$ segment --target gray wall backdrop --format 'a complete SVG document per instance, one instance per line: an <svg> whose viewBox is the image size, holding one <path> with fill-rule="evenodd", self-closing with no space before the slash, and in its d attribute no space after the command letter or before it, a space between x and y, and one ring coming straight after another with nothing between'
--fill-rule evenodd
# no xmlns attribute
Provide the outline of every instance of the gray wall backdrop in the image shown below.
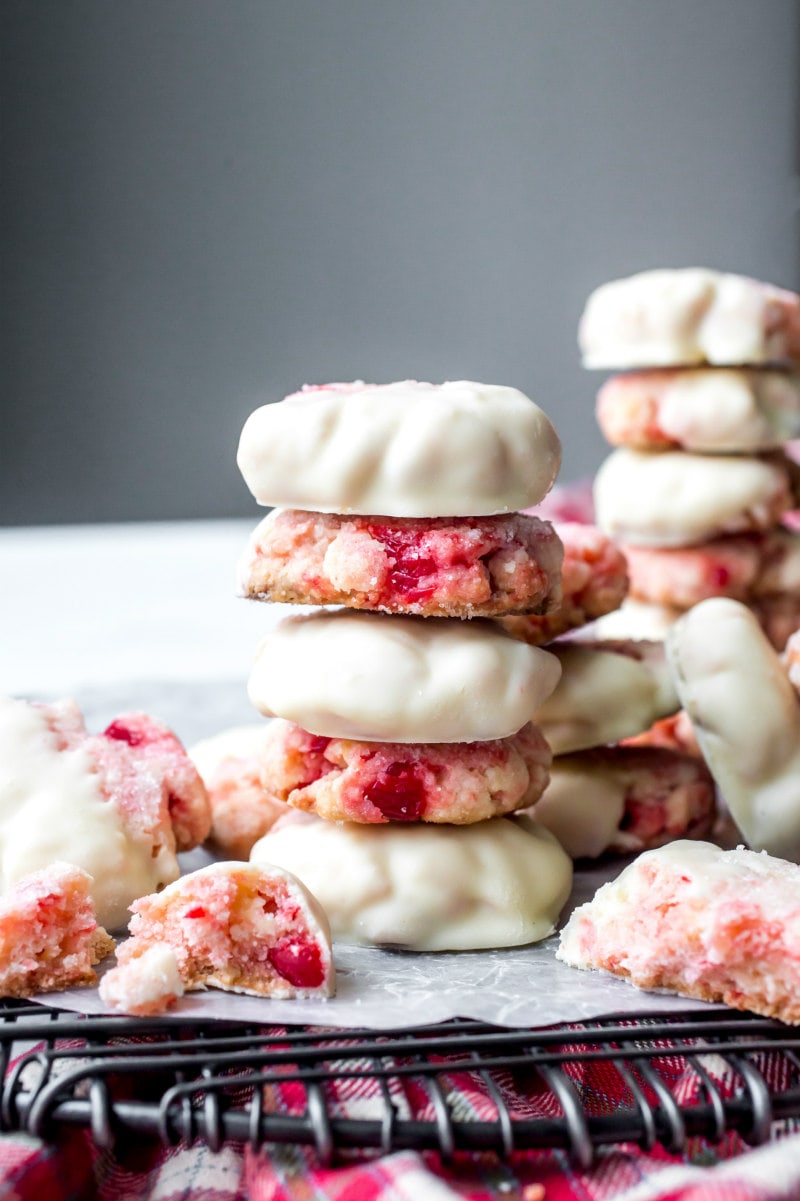
<svg viewBox="0 0 800 1201"><path fill-rule="evenodd" d="M592 473L607 452L592 418L598 378L579 368L574 332L585 296L601 281L651 266L702 264L756 275L790 287L800 284L797 229L797 6L790 0L194 0L2 0L2 299L0 520L4 524L256 514L233 463L239 430L250 409L310 381L473 378L516 385L534 397L557 423L565 448L562 480Z"/></svg>

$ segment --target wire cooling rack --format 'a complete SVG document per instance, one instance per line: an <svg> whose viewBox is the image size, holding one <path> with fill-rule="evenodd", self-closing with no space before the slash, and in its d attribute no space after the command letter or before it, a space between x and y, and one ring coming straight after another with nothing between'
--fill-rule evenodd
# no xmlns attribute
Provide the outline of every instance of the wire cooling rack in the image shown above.
<svg viewBox="0 0 800 1201"><path fill-rule="evenodd" d="M0 1128L48 1138L65 1126L88 1127L96 1143L107 1148L133 1134L169 1143L203 1141L215 1150L228 1143L307 1145L324 1164L354 1151L382 1153L405 1148L434 1149L447 1159L462 1151L511 1152L545 1148L564 1148L578 1165L588 1166L598 1148L625 1142L679 1152L691 1136L717 1142L733 1130L752 1146L768 1140L777 1120L800 1116L800 1033L775 1021L710 1009L668 1017L652 1014L542 1030L508 1030L472 1021L456 1021L429 1027L377 1031L272 1027L171 1016L152 1020L79 1016L25 1003L7 1003L0 1008L0 1048L4 1082L0 1112Z"/></svg>

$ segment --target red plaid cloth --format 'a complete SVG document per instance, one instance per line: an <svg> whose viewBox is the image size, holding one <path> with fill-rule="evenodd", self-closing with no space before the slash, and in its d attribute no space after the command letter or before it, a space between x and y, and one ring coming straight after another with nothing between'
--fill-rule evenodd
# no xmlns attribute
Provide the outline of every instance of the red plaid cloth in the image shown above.
<svg viewBox="0 0 800 1201"><path fill-rule="evenodd" d="M800 1198L800 1122L776 1123L771 1144L750 1151L736 1134L728 1134L719 1147L693 1138L683 1155L671 1155L659 1147L645 1153L631 1145L599 1152L591 1169L579 1170L562 1151L520 1152L502 1160L496 1156L458 1154L449 1165L432 1153L403 1152L329 1168L320 1167L313 1150L294 1146L272 1147L257 1152L232 1144L215 1154L202 1145L164 1149L152 1140L127 1139L114 1154L94 1148L88 1131L63 1129L53 1145L11 1135L0 1138L0 1201L83 1201L94 1197L102 1201L339 1201L615 1201L771 1201ZM610 1113L621 1103L619 1077L609 1065L599 1061L570 1071L587 1112ZM448 1099L454 1117L491 1117L485 1096L466 1073L448 1077ZM511 1112L519 1116L552 1112L553 1098L534 1085L526 1094L500 1073L497 1081ZM374 1086L371 1081L340 1081L330 1106L337 1117L367 1115ZM679 1103L689 1101L697 1078L667 1053L661 1066ZM302 1090L295 1082L273 1086L287 1112L303 1110ZM767 1081L778 1086L786 1066L780 1054L771 1054L759 1065ZM394 1100L413 1104L418 1114L428 1100L411 1079ZM730 1083L722 1060L716 1079L723 1092Z"/></svg>

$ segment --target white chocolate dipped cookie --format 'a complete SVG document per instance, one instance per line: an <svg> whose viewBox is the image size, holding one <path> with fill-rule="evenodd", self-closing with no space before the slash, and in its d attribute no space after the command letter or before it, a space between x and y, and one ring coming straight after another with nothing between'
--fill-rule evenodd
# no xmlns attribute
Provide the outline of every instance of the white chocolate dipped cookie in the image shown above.
<svg viewBox="0 0 800 1201"><path fill-rule="evenodd" d="M648 452L619 448L604 461L595 477L594 492L598 527L613 538L636 545L663 547L690 545L725 534L770 528L794 505L793 473L787 460L777 455L763 458L753 457L687 454L680 451Z"/></svg>
<svg viewBox="0 0 800 1201"><path fill-rule="evenodd" d="M641 640L624 642L555 642L547 649L561 661L562 672L560 680L551 696L534 714L533 718L556 756L616 742L643 732L657 720L676 711L680 705L670 678L662 643Z"/></svg>
<svg viewBox="0 0 800 1201"><path fill-rule="evenodd" d="M579 323L579 343L585 367L617 369L670 366L755 364L800 360L800 296L777 287L743 276L695 267L646 271L601 285L589 297Z"/></svg>
<svg viewBox="0 0 800 1201"><path fill-rule="evenodd" d="M560 442L551 422L538 406L514 388L463 381L436 384L404 381L379 386L360 382L307 387L278 403L264 405L249 416L241 435L237 462L247 485L259 503L291 509L406 517L482 516L522 509L538 503L552 486L560 465Z"/></svg>
<svg viewBox="0 0 800 1201"><path fill-rule="evenodd" d="M304 882L327 912L334 938L354 944L397 947L424 952L486 949L523 945L551 935L572 886L572 862L553 836L530 818L496 818L470 826L444 828L424 825L365 826L334 823L298 815L295 819L282 819L253 849L251 861L280 864Z"/></svg>
<svg viewBox="0 0 800 1201"><path fill-rule="evenodd" d="M692 369L678 368L632 372L611 377L598 392L596 414L601 431L610 444L648 450L679 448L694 453L753 453L776 448L800 435L800 373L764 368L704 368Z"/></svg>
<svg viewBox="0 0 800 1201"><path fill-rule="evenodd" d="M101 735L89 736L75 702L41 705L0 697L0 892L6 892L16 881L60 859L76 865L92 876L91 891L99 923L111 931L125 924L130 902L177 879L180 870L175 851L190 849L208 835L211 814L202 781L176 737L159 722L138 713L115 720Z"/></svg>
<svg viewBox="0 0 800 1201"><path fill-rule="evenodd" d="M701 838L710 833L717 812L714 781L701 758L667 747L614 745L557 757L552 762L548 788L530 813L551 831L573 858L595 858L606 853L631 853L653 848L679 838Z"/></svg>
<svg viewBox="0 0 800 1201"><path fill-rule="evenodd" d="M476 620L464 622L339 610L283 619L261 642L249 682L249 698L260 712L292 721L314 734L328 737L399 743L475 742L506 738L520 730L555 688L561 672L559 661L549 653L517 641L492 622Z"/></svg>
<svg viewBox="0 0 800 1201"><path fill-rule="evenodd" d="M800 860L800 704L779 655L770 645L755 616L741 603L725 598L713 598L693 608L672 628L667 641L668 657L681 703L692 721L701 750L733 818L749 846L795 861Z"/></svg>

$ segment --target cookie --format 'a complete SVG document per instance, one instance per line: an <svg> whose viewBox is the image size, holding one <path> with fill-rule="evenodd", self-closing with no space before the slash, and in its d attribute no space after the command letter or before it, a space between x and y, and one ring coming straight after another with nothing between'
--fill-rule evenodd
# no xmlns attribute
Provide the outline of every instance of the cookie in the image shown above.
<svg viewBox="0 0 800 1201"><path fill-rule="evenodd" d="M615 540L634 545L658 547L683 546L700 543L724 534L769 529L794 505L794 471L784 456L756 457L697 455L674 451L651 453L622 448L615 451L603 462L595 478L594 491L598 527Z"/></svg>
<svg viewBox="0 0 800 1201"><path fill-rule="evenodd" d="M605 970L643 989L668 990L705 1001L719 1002L794 1024L800 1024L800 868L781 859L740 848L725 851L706 841L679 841L641 855L614 880L602 886L592 900L576 909L562 932L557 957L574 968Z"/></svg>
<svg viewBox="0 0 800 1201"><path fill-rule="evenodd" d="M130 937L117 948L118 971L125 971L150 948L166 946L173 951L182 988L187 991L209 987L267 997L326 997L334 994L335 982L328 921L321 907L305 886L284 868L264 864L219 862L184 876L157 894L140 898L131 906ZM111 1000L113 983L104 985L105 999Z"/></svg>
<svg viewBox="0 0 800 1201"><path fill-rule="evenodd" d="M747 277L700 268L650 270L604 284L591 293L580 320L578 339L585 367L618 369L673 366L758 364L800 360L800 298L796 294Z"/></svg>
<svg viewBox="0 0 800 1201"><path fill-rule="evenodd" d="M298 814L281 820L253 849L252 860L278 863L297 875L314 893L327 911L334 936L343 942L427 952L487 949L524 945L551 935L572 886L572 862L552 835L529 818L497 818L467 826L337 824Z"/></svg>
<svg viewBox="0 0 800 1201"><path fill-rule="evenodd" d="M139 956L128 960L124 966L114 967L104 975L99 984L99 995L106 1005L132 1015L144 1017L161 1014L174 1005L184 992L176 956L172 948L167 943L154 943Z"/></svg>
<svg viewBox="0 0 800 1201"><path fill-rule="evenodd" d="M250 700L261 713L290 720L316 735L366 741L402 743L477 742L511 737L528 722L532 713L552 693L561 672L558 660L544 651L525 646L502 631L495 623L481 620L462 622L344 610L318 612L281 621L267 634L260 645L248 686Z"/></svg>
<svg viewBox="0 0 800 1201"><path fill-rule="evenodd" d="M565 642L551 643L548 650L561 661L562 675L552 695L534 714L533 719L556 756L616 742L646 730L658 719L676 711L679 705L661 643L643 640L624 642Z"/></svg>
<svg viewBox="0 0 800 1201"><path fill-rule="evenodd" d="M91 894L91 876L69 863L57 861L18 880L0 900L0 997L26 997L39 993L96 984L94 966L114 949L114 941L97 921Z"/></svg>
<svg viewBox="0 0 800 1201"><path fill-rule="evenodd" d="M128 714L113 721L101 735L89 735L74 701L42 706L0 697L0 890L4 892L24 875L63 859L85 870L92 878L91 892L100 925L112 930L125 924L129 902L177 878L180 870L175 852L189 849L207 837L211 814L202 781L175 735L159 722L142 714Z"/></svg>
<svg viewBox="0 0 800 1201"><path fill-rule="evenodd" d="M551 487L560 468L561 446L552 424L540 408L515 388L464 381L439 384L404 381L382 385L359 382L307 387L278 403L263 406L250 415L242 431L237 461L246 483L259 503L284 508L395 517L483 516L523 509L540 501Z"/></svg>
<svg viewBox="0 0 800 1201"><path fill-rule="evenodd" d="M800 705L781 659L769 643L753 614L739 602L721 598L708 600L690 610L672 629L667 640L667 651L678 695L692 722L699 745L734 821L750 847L793 860L800 860Z"/></svg>
<svg viewBox="0 0 800 1201"><path fill-rule="evenodd" d="M540 801L531 810L532 815L550 830L573 858L595 858L606 853L629 853L654 848L679 838L701 838L710 834L716 815L716 797L714 781L701 758L663 747L617 745L556 757L551 766L550 782Z"/></svg>
<svg viewBox="0 0 800 1201"><path fill-rule="evenodd" d="M520 809L537 801L547 783L551 751L538 729L529 723L513 737L487 742L410 744L360 741L316 736L289 722L276 719L270 724L261 762L261 780L269 793L296 808L329 820L372 824L392 822L415 822L469 824Z"/></svg>
<svg viewBox="0 0 800 1201"><path fill-rule="evenodd" d="M560 602L561 543L550 525L523 514L458 519L389 519L275 509L254 531L238 567L240 593L251 599L312 605L344 605L352 608L419 615L467 618L522 612L545 613Z"/></svg>
<svg viewBox="0 0 800 1201"><path fill-rule="evenodd" d="M755 453L780 447L783 443L800 435L800 373L770 369L680 368L633 372L614 376L602 386L597 396L596 417L601 431L609 444L641 450L679 449L696 453Z"/></svg>

